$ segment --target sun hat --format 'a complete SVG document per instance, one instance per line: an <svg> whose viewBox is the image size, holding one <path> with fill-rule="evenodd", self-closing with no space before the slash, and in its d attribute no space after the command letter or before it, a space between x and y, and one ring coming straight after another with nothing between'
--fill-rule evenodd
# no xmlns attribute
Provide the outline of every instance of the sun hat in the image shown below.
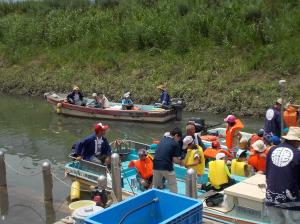
<svg viewBox="0 0 300 224"><path fill-rule="evenodd" d="M272 136L271 140L272 138L272 143L275 145L277 145L281 143L281 141L279 137L274 135L275 136Z"/></svg>
<svg viewBox="0 0 300 224"><path fill-rule="evenodd" d="M234 115L228 115L224 120L224 122L232 123L235 122L236 118Z"/></svg>
<svg viewBox="0 0 300 224"><path fill-rule="evenodd" d="M92 96L93 97L97 97L97 93L93 93Z"/></svg>
<svg viewBox="0 0 300 224"><path fill-rule="evenodd" d="M246 150L239 149L236 154L236 158L238 158L244 153L246 153Z"/></svg>
<svg viewBox="0 0 300 224"><path fill-rule="evenodd" d="M124 95L125 99L126 98L130 96L130 92L126 92Z"/></svg>
<svg viewBox="0 0 300 224"><path fill-rule="evenodd" d="M300 141L300 127L290 127L288 133L285 135L281 137L285 139L288 140Z"/></svg>
<svg viewBox="0 0 300 224"><path fill-rule="evenodd" d="M170 137L171 136L170 132L165 132L164 135L164 137Z"/></svg>
<svg viewBox="0 0 300 224"><path fill-rule="evenodd" d="M165 85L159 85L158 84L157 89L163 90L167 90L166 89Z"/></svg>
<svg viewBox="0 0 300 224"><path fill-rule="evenodd" d="M257 134L259 137L263 137L265 133L264 129L259 129L259 132L258 130Z"/></svg>
<svg viewBox="0 0 300 224"><path fill-rule="evenodd" d="M75 85L73 87L73 91L77 90L78 92L79 88L79 87Z"/></svg>
<svg viewBox="0 0 300 224"><path fill-rule="evenodd" d="M212 144L212 148L220 148L220 144L219 141L213 141Z"/></svg>
<svg viewBox="0 0 300 224"><path fill-rule="evenodd" d="M182 149L187 149L187 148L189 144L193 143L194 140L192 136L186 136L183 140L183 144Z"/></svg>
<svg viewBox="0 0 300 224"><path fill-rule="evenodd" d="M282 105L282 99L280 98L279 97L276 101L276 103Z"/></svg>
<svg viewBox="0 0 300 224"><path fill-rule="evenodd" d="M226 157L225 153L217 153L216 156L216 160L220 160Z"/></svg>
<svg viewBox="0 0 300 224"><path fill-rule="evenodd" d="M147 155L147 151L144 149L139 149L138 151L138 155L141 156L146 156Z"/></svg>
<svg viewBox="0 0 300 224"><path fill-rule="evenodd" d="M101 131L107 130L109 127L108 125L103 125L102 123L98 123L97 125L96 123L95 130L96 135L97 134Z"/></svg>
<svg viewBox="0 0 300 224"><path fill-rule="evenodd" d="M266 150L266 146L262 140L258 140L252 144L252 146L255 151L262 152Z"/></svg>

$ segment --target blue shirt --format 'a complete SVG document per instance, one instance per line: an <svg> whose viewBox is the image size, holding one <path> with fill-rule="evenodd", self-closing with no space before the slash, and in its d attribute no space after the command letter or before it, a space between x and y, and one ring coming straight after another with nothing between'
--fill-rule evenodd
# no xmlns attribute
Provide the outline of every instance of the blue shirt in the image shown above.
<svg viewBox="0 0 300 224"><path fill-rule="evenodd" d="M281 136L281 115L279 110L274 107L271 107L273 108L269 108L266 112L265 119L264 129L266 133L278 136Z"/></svg>
<svg viewBox="0 0 300 224"><path fill-rule="evenodd" d="M124 99L126 98L122 99L122 105L133 105L133 101L130 99Z"/></svg>
<svg viewBox="0 0 300 224"><path fill-rule="evenodd" d="M76 155L80 155L82 156L84 160L90 160L92 156L93 156L96 154L96 150L98 152L100 156L105 155L111 155L111 148L109 144L107 139L103 136L102 137L102 141L100 149L96 149L96 142L97 138L95 134L93 134L89 136L76 143L75 150L76 151L74 151Z"/></svg>
<svg viewBox="0 0 300 224"><path fill-rule="evenodd" d="M170 103L170 97L167 91L162 91L160 97L160 103L164 105L169 105Z"/></svg>
<svg viewBox="0 0 300 224"><path fill-rule="evenodd" d="M267 186L266 193L266 206L273 206L285 209L294 210L300 211L300 198L299 194L300 186L300 150L297 149L285 142L280 144L276 146L271 149L267 156L266 177Z"/></svg>
<svg viewBox="0 0 300 224"><path fill-rule="evenodd" d="M157 149L155 152L153 163L153 169L156 170L162 170L173 171L173 157L180 157L180 150L179 145L173 138L169 137L164 137L160 142L157 147Z"/></svg>

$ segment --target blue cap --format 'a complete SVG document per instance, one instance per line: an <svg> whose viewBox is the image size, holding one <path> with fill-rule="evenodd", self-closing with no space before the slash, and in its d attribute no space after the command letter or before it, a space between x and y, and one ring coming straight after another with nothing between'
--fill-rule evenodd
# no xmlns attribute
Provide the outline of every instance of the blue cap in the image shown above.
<svg viewBox="0 0 300 224"><path fill-rule="evenodd" d="M265 133L264 129L259 129L259 131L257 133L258 136L263 137Z"/></svg>
<svg viewBox="0 0 300 224"><path fill-rule="evenodd" d="M279 137L277 136L272 136L272 143L275 145L277 145L281 143L281 141Z"/></svg>
<svg viewBox="0 0 300 224"><path fill-rule="evenodd" d="M288 129L287 127L283 129L284 134L285 133L288 133L289 129L289 127Z"/></svg>
<svg viewBox="0 0 300 224"><path fill-rule="evenodd" d="M272 140L272 136L269 134L265 134L264 137L264 139L267 144L271 144L273 141Z"/></svg>

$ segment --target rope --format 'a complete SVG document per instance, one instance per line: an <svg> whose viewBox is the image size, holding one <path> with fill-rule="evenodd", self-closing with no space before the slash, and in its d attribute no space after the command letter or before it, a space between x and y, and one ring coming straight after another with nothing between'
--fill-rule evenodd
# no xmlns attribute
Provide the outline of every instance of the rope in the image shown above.
<svg viewBox="0 0 300 224"><path fill-rule="evenodd" d="M19 171L13 167L8 163L6 163L8 162L4 160L5 163L7 167L11 169L13 171L20 175L28 177L34 176L38 175L42 173L42 170L39 171L35 173L30 174L26 174Z"/></svg>

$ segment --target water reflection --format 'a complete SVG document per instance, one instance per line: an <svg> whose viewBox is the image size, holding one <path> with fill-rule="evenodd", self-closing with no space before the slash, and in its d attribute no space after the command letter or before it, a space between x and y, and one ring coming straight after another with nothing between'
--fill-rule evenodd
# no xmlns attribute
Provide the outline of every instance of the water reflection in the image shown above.
<svg viewBox="0 0 300 224"><path fill-rule="evenodd" d="M0 212L1 220L4 221L5 221L5 220L8 215L9 209L9 205L8 194L7 187L0 187Z"/></svg>

